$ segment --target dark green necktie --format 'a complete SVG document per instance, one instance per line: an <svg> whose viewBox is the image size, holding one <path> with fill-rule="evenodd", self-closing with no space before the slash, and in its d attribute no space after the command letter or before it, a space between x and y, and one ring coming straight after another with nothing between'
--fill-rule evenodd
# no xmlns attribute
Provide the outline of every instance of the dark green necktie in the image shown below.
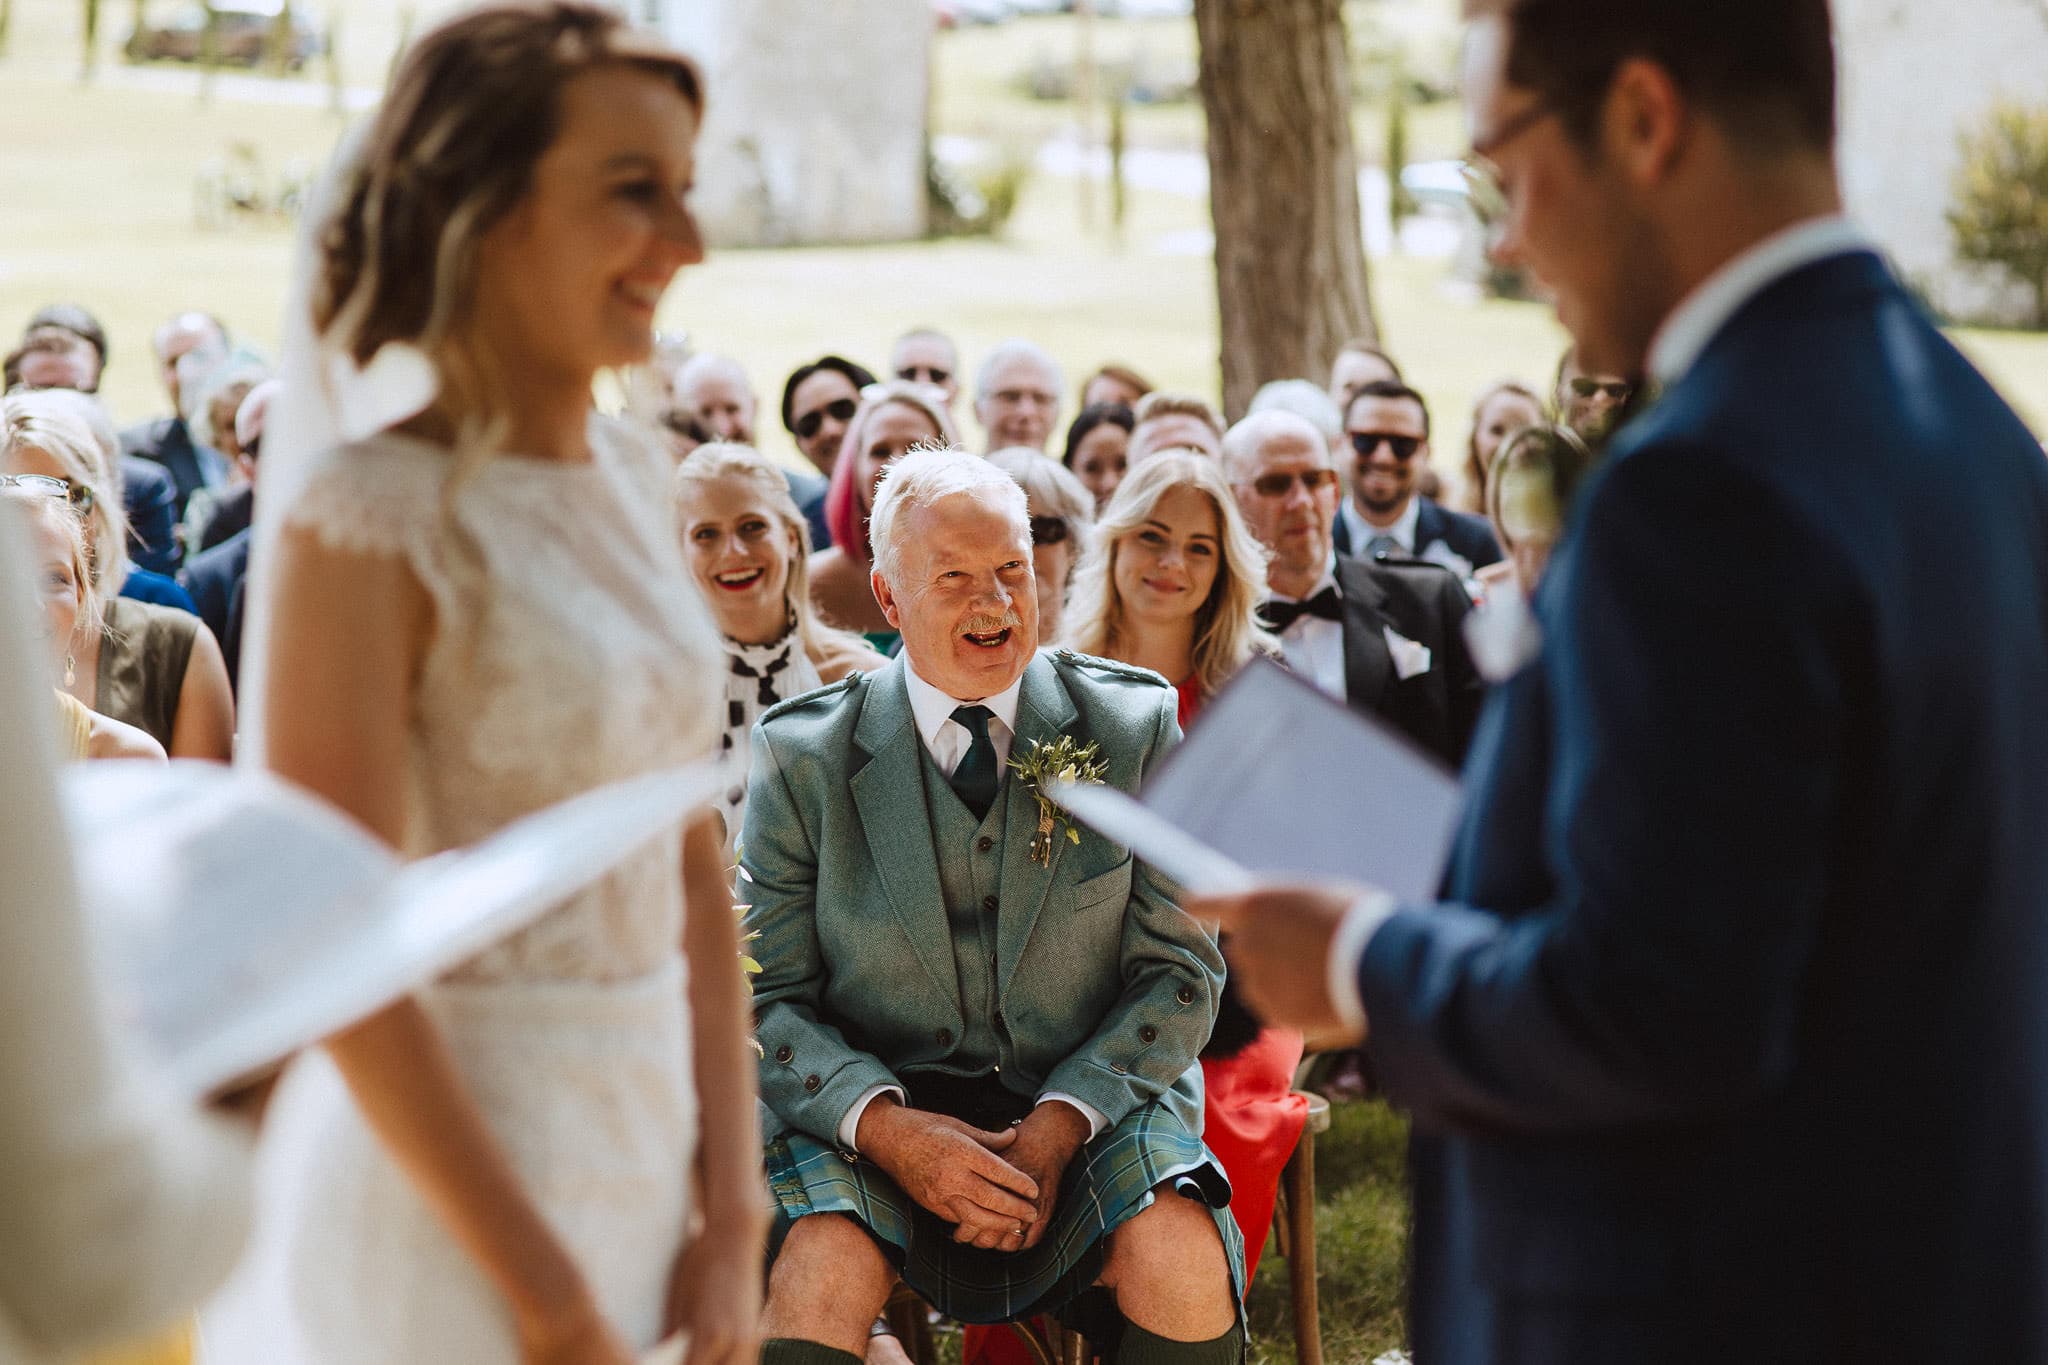
<svg viewBox="0 0 2048 1365"><path fill-rule="evenodd" d="M951 718L966 729L972 738L970 746L950 777L950 785L978 820L985 818L997 792L999 775L994 747L987 726L994 715L986 706L972 705L956 708Z"/></svg>

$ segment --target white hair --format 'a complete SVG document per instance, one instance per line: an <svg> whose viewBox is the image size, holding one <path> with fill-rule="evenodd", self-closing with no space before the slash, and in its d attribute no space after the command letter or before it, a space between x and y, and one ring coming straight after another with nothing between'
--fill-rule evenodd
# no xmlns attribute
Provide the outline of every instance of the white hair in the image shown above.
<svg viewBox="0 0 2048 1365"><path fill-rule="evenodd" d="M1020 338L1011 338L999 343L984 359L977 372L975 395L978 404L990 396L995 375L999 369L1015 360L1029 360L1046 371L1049 377L1051 392L1056 396L1064 392L1065 383L1062 369L1049 353L1034 343Z"/></svg>
<svg viewBox="0 0 2048 1365"><path fill-rule="evenodd" d="M1010 475L1026 493L1028 508L1034 516L1055 517L1067 522L1078 542L1085 542L1086 534L1095 522L1095 499L1075 475L1056 459L1032 447L1012 446L991 453L986 457L989 462Z"/></svg>
<svg viewBox="0 0 2048 1365"><path fill-rule="evenodd" d="M1322 430L1327 440L1334 441L1345 431L1344 413L1325 389L1308 380L1289 379L1269 382L1258 389L1247 410L1247 416L1269 411L1289 412L1304 418Z"/></svg>
<svg viewBox="0 0 2048 1365"><path fill-rule="evenodd" d="M699 379L722 376L732 380L744 394L752 396L754 392L749 376L737 360L721 354L706 352L700 352L689 357L675 373L675 390L679 396L685 394Z"/></svg>
<svg viewBox="0 0 2048 1365"><path fill-rule="evenodd" d="M1326 463L1333 463L1329 442L1310 420L1294 412L1275 409L1247 416L1229 429L1223 438L1222 449L1225 474L1233 483L1238 482L1245 468L1265 445L1278 438L1290 435L1298 437L1320 454Z"/></svg>
<svg viewBox="0 0 2048 1365"><path fill-rule="evenodd" d="M1008 474L985 459L957 447L916 446L885 467L870 518L870 535L874 548L876 569L892 587L900 586L902 532L898 529L904 513L918 507L927 507L944 498L963 493L980 494L1010 516L1028 544L1029 534L1028 505L1024 489Z"/></svg>

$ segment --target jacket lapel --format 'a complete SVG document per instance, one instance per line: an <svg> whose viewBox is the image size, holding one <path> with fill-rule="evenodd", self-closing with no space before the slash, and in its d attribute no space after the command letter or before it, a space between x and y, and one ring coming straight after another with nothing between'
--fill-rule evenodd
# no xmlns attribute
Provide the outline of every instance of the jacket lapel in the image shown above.
<svg viewBox="0 0 2048 1365"><path fill-rule="evenodd" d="M1434 543L1441 541L1455 551L1458 547L1449 545L1446 520L1436 503L1417 494L1418 509L1414 535L1413 555L1420 558L1424 550Z"/></svg>
<svg viewBox="0 0 2048 1365"><path fill-rule="evenodd" d="M1021 779L1013 772L1009 773L997 941L997 979L999 996L1004 992L1025 949L1068 844L1063 835L1056 833L1048 866L1041 867L1030 856L1030 846L1038 825L1038 804ZM1049 659L1036 654L1026 668L1020 694L1017 729L1011 745L1011 761L1019 760L1030 751L1033 739L1049 744L1068 731L1078 715Z"/></svg>
<svg viewBox="0 0 2048 1365"><path fill-rule="evenodd" d="M871 758L848 782L875 868L887 891L891 905L918 958L948 998L958 1001L958 980L950 946L951 934L923 790L922 753L900 659L893 660L870 681L854 742Z"/></svg>
<svg viewBox="0 0 2048 1365"><path fill-rule="evenodd" d="M1343 640L1347 699L1355 706L1368 711L1377 711L1393 672L1392 658L1383 634L1385 595L1363 562L1339 556L1337 572L1344 607Z"/></svg>

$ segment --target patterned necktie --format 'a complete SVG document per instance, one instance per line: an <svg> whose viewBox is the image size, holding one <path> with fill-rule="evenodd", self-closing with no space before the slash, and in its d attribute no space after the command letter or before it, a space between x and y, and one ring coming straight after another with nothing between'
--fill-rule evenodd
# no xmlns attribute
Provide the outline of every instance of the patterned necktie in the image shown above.
<svg viewBox="0 0 2048 1365"><path fill-rule="evenodd" d="M999 777L994 747L987 728L993 714L986 706L973 705L956 708L951 718L966 729L972 738L970 746L949 779L953 789L978 820L986 817L995 797Z"/></svg>
<svg viewBox="0 0 2048 1365"><path fill-rule="evenodd" d="M1374 536L1367 545L1366 552L1369 557L1407 557L1408 553L1394 537L1384 534Z"/></svg>

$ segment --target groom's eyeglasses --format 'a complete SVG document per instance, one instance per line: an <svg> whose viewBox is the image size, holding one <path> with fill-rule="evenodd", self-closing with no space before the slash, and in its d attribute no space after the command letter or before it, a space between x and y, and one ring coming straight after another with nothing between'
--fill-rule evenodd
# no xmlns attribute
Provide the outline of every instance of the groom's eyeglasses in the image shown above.
<svg viewBox="0 0 2048 1365"><path fill-rule="evenodd" d="M841 423L850 422L859 407L857 401L849 398L842 398L805 413L795 420L793 430L800 439L807 440L816 436L827 416Z"/></svg>

